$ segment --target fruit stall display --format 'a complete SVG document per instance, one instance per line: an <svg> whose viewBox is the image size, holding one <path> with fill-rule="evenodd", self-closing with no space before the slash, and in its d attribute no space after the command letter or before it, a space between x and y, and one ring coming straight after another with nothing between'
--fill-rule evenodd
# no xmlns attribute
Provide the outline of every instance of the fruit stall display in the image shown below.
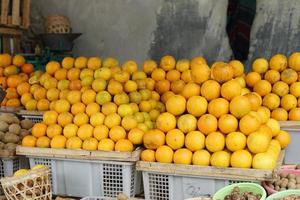
<svg viewBox="0 0 300 200"><path fill-rule="evenodd" d="M136 166L143 172L146 199L156 198L167 199L183 188L189 188L189 192L181 192L184 197L193 197L203 193L202 187L206 184L211 185L208 193L213 194L219 188L237 181L258 181L270 179L273 173L282 163L285 148L290 144L290 133L280 129L278 119L271 108L274 102L272 90L272 84L266 78L267 71L276 70L271 66L280 65L281 59L271 59L267 64L267 70L257 72L257 59L253 64L253 71L245 75L243 64L235 59L229 62L216 62L209 66L203 57L196 57L190 60L186 59L176 60L171 56L163 56L158 64L152 60L146 60L140 71L136 62L131 59L121 64L114 58L101 59L97 57L65 57L61 63L52 61L47 64L44 73L39 72L31 73L26 87L20 96L20 102L26 110L32 112L36 110L43 111L42 120L34 124L31 130L31 134L24 137L17 153L29 157L31 166L42 163L52 170L54 192L65 192L70 189L57 184L71 179L70 186L76 188L76 178L67 177L67 171L71 173L82 170L91 170L91 174L107 172L93 171L95 163L103 169L115 171L122 168L122 173L128 175L128 189L121 188L129 196L134 196L136 191L140 174L136 173L135 162L140 159ZM94 185L107 184L94 177L85 176L81 186L85 190L77 190L76 196L82 196L91 193L95 195L115 196L119 191L109 191L103 194L97 189L88 190ZM288 99L280 103L282 108L288 110L293 117L286 119L297 120L297 110ZM298 65L297 56L290 56L289 70ZM197 176L197 170L214 174L218 177L205 177L203 173ZM288 77L281 70L282 82L290 81ZM182 170L181 178L169 174ZM59 166L64 166L66 175L62 172ZM165 193L161 192L162 187L167 188ZM174 199L183 197L175 194ZM289 85L298 83L298 79ZM126 172L126 165L131 167ZM198 187L190 187L193 183ZM296 86L292 91L298 91ZM106 162L112 162L109 167ZM169 173L163 171L169 169ZM114 182L108 178L108 182ZM144 150L139 150L143 146Z"/></svg>

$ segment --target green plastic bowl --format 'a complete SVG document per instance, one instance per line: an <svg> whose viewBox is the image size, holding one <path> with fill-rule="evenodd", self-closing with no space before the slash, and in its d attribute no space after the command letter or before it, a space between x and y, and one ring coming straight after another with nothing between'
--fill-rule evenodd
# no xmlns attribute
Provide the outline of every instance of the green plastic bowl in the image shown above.
<svg viewBox="0 0 300 200"><path fill-rule="evenodd" d="M213 195L213 200L224 200L225 196L231 193L234 187L239 187L241 192L243 193L246 192L252 192L255 194L261 194L262 196L260 200L265 200L266 198L266 192L263 187L258 184L252 183L237 183L235 184L229 185L223 188L216 192L214 196Z"/></svg>
<svg viewBox="0 0 300 200"><path fill-rule="evenodd" d="M292 195L300 195L300 191L299 189L297 190L289 190L278 192L277 192L273 194L266 198L268 199L265 200L269 200L280 199L287 196Z"/></svg>

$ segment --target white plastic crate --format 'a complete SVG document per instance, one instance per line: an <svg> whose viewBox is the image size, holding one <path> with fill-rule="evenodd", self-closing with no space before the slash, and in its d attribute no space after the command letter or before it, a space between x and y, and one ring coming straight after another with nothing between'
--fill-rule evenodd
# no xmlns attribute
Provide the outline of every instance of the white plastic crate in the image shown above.
<svg viewBox="0 0 300 200"><path fill-rule="evenodd" d="M224 180L218 179L197 177L189 176L171 175L160 173L143 171L143 178L145 197L146 200L170 200L168 199L176 200L180 200L202 196L213 196L214 193L225 186L235 183L246 182L259 183L261 182L257 181Z"/></svg>
<svg viewBox="0 0 300 200"><path fill-rule="evenodd" d="M112 198L106 197L107 198L103 197L86 197L81 199L82 200L116 200L116 198Z"/></svg>
<svg viewBox="0 0 300 200"><path fill-rule="evenodd" d="M141 192L140 189L142 184L141 181L141 173L135 170L135 162L126 162L104 161L78 160L74 159L49 158L29 157L31 167L38 164L42 164L48 166L52 174L51 179L53 190L53 194L58 195L73 196L80 197L95 196L114 197L121 193L123 193L128 196L132 197Z"/></svg>
<svg viewBox="0 0 300 200"><path fill-rule="evenodd" d="M42 121L43 120L43 116L41 115L21 115L22 118L30 120L35 123L38 123Z"/></svg>
<svg viewBox="0 0 300 200"><path fill-rule="evenodd" d="M284 162L286 164L300 164L299 148L300 144L300 129L297 129L285 128L283 126L282 130L284 130L290 133L291 139L291 141L289 145L286 149L286 152Z"/></svg>

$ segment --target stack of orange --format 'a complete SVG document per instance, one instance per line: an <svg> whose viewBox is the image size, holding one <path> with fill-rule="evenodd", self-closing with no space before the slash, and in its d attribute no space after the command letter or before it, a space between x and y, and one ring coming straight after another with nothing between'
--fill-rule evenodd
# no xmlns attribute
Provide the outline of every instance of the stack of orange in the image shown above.
<svg viewBox="0 0 300 200"><path fill-rule="evenodd" d="M13 56L13 57L8 54L0 54L0 86L4 89L5 89L7 94L6 95L5 99L2 101L1 106L12 106L17 107L21 105L21 103L19 99L20 96L29 91L31 85L27 82L28 78L33 71L33 65L31 64L26 63L25 59L23 56L17 55Z"/></svg>
<svg viewBox="0 0 300 200"><path fill-rule="evenodd" d="M277 54L272 57L269 61L263 58L259 58L255 60L252 64L252 71L246 77L247 86L251 87L253 91L258 93L263 99L263 105L267 107L271 112L271 116L275 119L282 121L291 120L300 121L300 52L295 52L289 56L289 58L282 54Z"/></svg>
<svg viewBox="0 0 300 200"><path fill-rule="evenodd" d="M204 58L198 57L191 60L181 60L176 63L174 57L166 56L161 59L160 68L151 70L151 77L156 81L155 90L159 93L166 106L166 112L159 115L156 121L156 128L145 133L143 139L144 145L147 149L142 152L141 157L143 161L181 164L210 165L220 167L230 167L269 169L274 168L281 149L285 148L290 143L290 137L288 133L280 130L278 122L270 117L270 113L268 109L262 106L262 98L255 92L251 92L245 88L246 84L243 71L244 66L239 61L233 60L228 63L222 62L215 62L210 69Z"/></svg>
<svg viewBox="0 0 300 200"><path fill-rule="evenodd" d="M160 96L157 92L153 91L155 82L147 77L146 73L138 71L138 67L135 61L130 60L119 66L119 62L115 59L111 58L107 58L102 62L100 58L96 57L87 58L83 57L74 58L66 57L61 63L53 61L49 62L46 66L46 72L40 76L39 81L30 86L30 92L22 94L22 102L25 107L30 110L41 109L40 103L43 105L41 110L51 110L45 112L43 116L43 122L35 124L32 130L32 135L24 138L22 144L31 147L45 147L74 149L99 150L134 151L134 145L141 145L144 132L154 127L154 123L160 112L164 112L165 108L164 104L159 102ZM155 61L146 61L145 66L151 65L156 66Z"/></svg>

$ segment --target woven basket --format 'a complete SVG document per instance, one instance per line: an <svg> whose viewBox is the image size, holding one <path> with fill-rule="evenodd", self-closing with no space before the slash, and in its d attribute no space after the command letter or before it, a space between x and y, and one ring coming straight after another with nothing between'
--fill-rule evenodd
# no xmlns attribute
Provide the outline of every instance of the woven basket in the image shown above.
<svg viewBox="0 0 300 200"><path fill-rule="evenodd" d="M1 179L1 183L6 197L9 200L50 200L52 199L52 194L49 170L48 168L43 168L36 170L32 170L27 174L21 176L11 177L6 177Z"/></svg>
<svg viewBox="0 0 300 200"><path fill-rule="evenodd" d="M49 15L45 20L44 24L46 33L71 33L72 30L70 21L66 16L58 15Z"/></svg>

